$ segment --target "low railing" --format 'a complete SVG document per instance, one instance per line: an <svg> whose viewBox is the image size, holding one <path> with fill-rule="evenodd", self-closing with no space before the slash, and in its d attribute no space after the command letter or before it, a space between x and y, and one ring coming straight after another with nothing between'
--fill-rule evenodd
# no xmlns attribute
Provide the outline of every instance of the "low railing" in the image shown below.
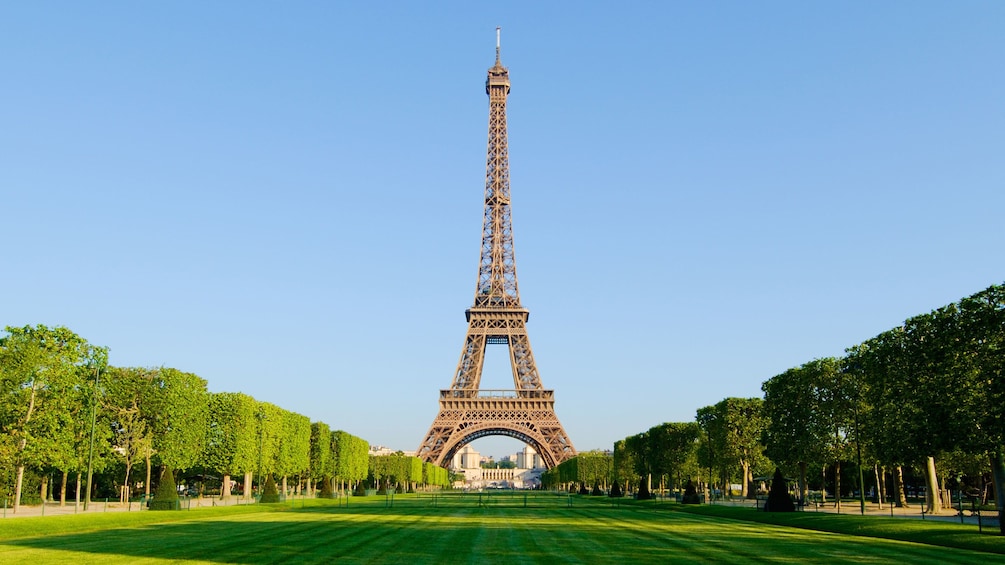
<svg viewBox="0 0 1005 565"><path fill-rule="evenodd" d="M554 399L554 390L548 390L539 389L519 390L491 389L469 390L446 389L440 391L440 399L493 398L534 399Z"/></svg>

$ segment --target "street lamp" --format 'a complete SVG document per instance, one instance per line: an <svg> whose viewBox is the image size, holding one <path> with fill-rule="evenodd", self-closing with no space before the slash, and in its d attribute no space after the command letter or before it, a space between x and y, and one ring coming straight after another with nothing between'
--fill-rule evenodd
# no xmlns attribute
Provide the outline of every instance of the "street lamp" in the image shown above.
<svg viewBox="0 0 1005 565"><path fill-rule="evenodd" d="M259 407L255 417L258 419L259 444L258 447L258 467L257 471L258 477L258 487L259 497L261 497L262 491L262 461L263 439L263 426L265 418L265 413L263 408Z"/></svg>
<svg viewBox="0 0 1005 565"><path fill-rule="evenodd" d="M94 389L92 395L90 439L87 473L87 482L86 480L87 489L84 502L84 510L86 513L91 498L92 486L93 457L94 447L94 438L96 422L96 411L100 369L100 365L96 364L94 370Z"/></svg>

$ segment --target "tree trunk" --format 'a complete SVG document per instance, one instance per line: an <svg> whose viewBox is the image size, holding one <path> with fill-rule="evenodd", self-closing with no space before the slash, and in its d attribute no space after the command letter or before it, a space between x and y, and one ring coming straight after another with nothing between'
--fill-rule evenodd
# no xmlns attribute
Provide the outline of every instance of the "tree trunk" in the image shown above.
<svg viewBox="0 0 1005 565"><path fill-rule="evenodd" d="M835 465L835 506L840 514L841 506L841 463L839 459Z"/></svg>
<svg viewBox="0 0 1005 565"><path fill-rule="evenodd" d="M999 522L1001 534L1005 535L1005 522L1001 519L1005 513L1005 455L1000 449L991 455L992 482L994 486L996 507L999 514Z"/></svg>
<svg viewBox="0 0 1005 565"><path fill-rule="evenodd" d="M288 492L288 488L287 477L286 475L283 475L282 480L282 493L283 497L287 496Z"/></svg>
<svg viewBox="0 0 1005 565"><path fill-rule="evenodd" d="M40 496L43 504L47 501L48 497L48 493L49 479L48 474L44 474L41 479L40 492Z"/></svg>
<svg viewBox="0 0 1005 565"><path fill-rule="evenodd" d="M902 466L898 465L893 472L894 482L894 486L895 506L899 508L905 508L909 507L906 501L906 497L904 487Z"/></svg>
<svg viewBox="0 0 1005 565"><path fill-rule="evenodd" d="M79 510L81 494L81 473L77 471L76 476L76 483L75 506L75 511Z"/></svg>
<svg viewBox="0 0 1005 565"><path fill-rule="evenodd" d="M881 478L878 464L874 464L874 471L876 483L876 500L878 504L878 507L881 511L883 508L883 498L884 494L883 490L883 481Z"/></svg>
<svg viewBox="0 0 1005 565"><path fill-rule="evenodd" d="M221 488L221 498L225 500L230 497L231 493L231 487L230 483L231 481L231 477L229 473L223 475L223 478Z"/></svg>
<svg viewBox="0 0 1005 565"><path fill-rule="evenodd" d="M750 492L748 484L748 479L749 465L745 460L741 462L742 477L741 492L741 497L746 499Z"/></svg>
<svg viewBox="0 0 1005 565"><path fill-rule="evenodd" d="M807 462L799 462L799 497L801 504L805 504L807 496L807 481L806 477L807 469Z"/></svg>
<svg viewBox="0 0 1005 565"><path fill-rule="evenodd" d="M252 473L249 471L245 473L244 480L244 497L249 500L252 496Z"/></svg>
<svg viewBox="0 0 1005 565"><path fill-rule="evenodd" d="M132 459L127 457L125 463L125 476L123 485L124 487L123 491L125 500L122 502L128 502L131 491L130 484L131 476L131 472L133 461Z"/></svg>
<svg viewBox="0 0 1005 565"><path fill-rule="evenodd" d="M146 469L145 492L145 498L148 499L150 498L151 486L151 459L152 453L148 448L145 458Z"/></svg>
<svg viewBox="0 0 1005 565"><path fill-rule="evenodd" d="M936 471L934 457L929 456L925 467L926 487L926 512L930 514L939 514L941 511L941 498L939 495L939 486Z"/></svg>
<svg viewBox="0 0 1005 565"><path fill-rule="evenodd" d="M826 504L827 500L826 499L826 465L822 465L822 486L820 494L821 496L821 504Z"/></svg>
<svg viewBox="0 0 1005 565"><path fill-rule="evenodd" d="M13 513L16 514L20 506L21 492L22 490L23 478L25 467L23 464L16 467L16 474L15 489L13 507Z"/></svg>
<svg viewBox="0 0 1005 565"><path fill-rule="evenodd" d="M68 471L63 471L61 480L60 489L60 507L65 507L66 499L66 490L68 478Z"/></svg>

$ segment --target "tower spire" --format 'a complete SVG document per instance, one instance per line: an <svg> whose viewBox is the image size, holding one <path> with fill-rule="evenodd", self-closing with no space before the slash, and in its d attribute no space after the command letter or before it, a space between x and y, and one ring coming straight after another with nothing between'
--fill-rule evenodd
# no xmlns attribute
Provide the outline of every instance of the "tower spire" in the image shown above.
<svg viewBox="0 0 1005 565"><path fill-rule="evenodd" d="M496 32L496 66L501 66L500 47L500 35L501 27L497 25Z"/></svg>

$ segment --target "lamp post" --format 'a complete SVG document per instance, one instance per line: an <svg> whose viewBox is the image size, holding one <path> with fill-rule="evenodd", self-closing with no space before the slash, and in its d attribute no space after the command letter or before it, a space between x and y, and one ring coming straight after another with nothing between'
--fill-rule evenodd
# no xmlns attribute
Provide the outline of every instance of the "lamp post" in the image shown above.
<svg viewBox="0 0 1005 565"><path fill-rule="evenodd" d="M865 515L864 475L862 468L862 461L861 444L859 434L859 415L857 401L854 412L855 420L855 428L857 456L857 462L859 475L860 505L860 514Z"/></svg>
<svg viewBox="0 0 1005 565"><path fill-rule="evenodd" d="M259 500L262 493L262 462L263 440L263 431L265 416L264 410L260 406L255 416L258 420L259 443L258 448L258 466L257 470L258 478L258 486Z"/></svg>
<svg viewBox="0 0 1005 565"><path fill-rule="evenodd" d="M92 396L90 436L89 444L90 442L87 471L87 482L86 480L87 489L84 502L84 510L86 513L91 498L92 486L93 457L94 445L94 438L96 423L96 411L100 369L100 365L96 364L94 376L94 388Z"/></svg>

